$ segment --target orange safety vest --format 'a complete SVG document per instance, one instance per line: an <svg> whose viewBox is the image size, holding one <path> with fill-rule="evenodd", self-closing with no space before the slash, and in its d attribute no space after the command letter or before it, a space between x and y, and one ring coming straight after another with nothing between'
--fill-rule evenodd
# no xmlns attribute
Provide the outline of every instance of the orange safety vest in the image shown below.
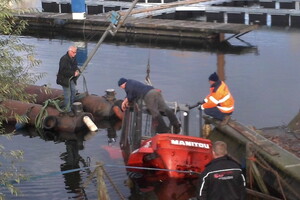
<svg viewBox="0 0 300 200"><path fill-rule="evenodd" d="M229 90L228 86L222 81L221 82L221 83L215 86L210 88L210 93L204 100L204 102L206 103L202 104L202 108L206 109L207 108L211 108L216 107L223 113L232 113L234 110L234 99Z"/></svg>

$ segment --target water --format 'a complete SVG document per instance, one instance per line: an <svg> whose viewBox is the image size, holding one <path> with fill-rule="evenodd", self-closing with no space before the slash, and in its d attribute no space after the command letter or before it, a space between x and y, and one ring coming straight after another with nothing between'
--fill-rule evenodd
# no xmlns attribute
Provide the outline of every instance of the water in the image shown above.
<svg viewBox="0 0 300 200"><path fill-rule="evenodd" d="M217 70L218 62L225 61L223 67L219 64L218 71L223 71L228 85L236 101L236 109L232 117L244 124L256 126L258 128L287 124L298 112L300 95L299 89L300 59L300 30L269 28L262 28L244 35L241 39L256 47L256 51L234 53L227 51L224 55L221 51L197 48L163 47L158 47L152 43L142 45L138 44L124 45L120 43L106 43L102 45L88 66L84 74L89 92L99 95L103 95L106 89L113 88L117 91L117 98L124 98L125 92L116 86L118 79L122 77L143 81L146 75L146 69L149 58L151 71L150 77L154 86L161 89L166 100L192 104L204 98L209 93L208 77L211 73ZM1 144L5 144L6 149L21 149L25 151L25 158L22 165L33 179L20 184L20 188L23 193L22 199L97 199L96 179L93 179L91 184L83 190L78 189L87 179L94 167L65 175L59 173L68 169L87 166L94 166L98 161L120 166L124 165L122 155L119 146L120 131L117 131L117 141L110 147L107 142L107 129L105 125L98 132L93 134L63 135L59 138L49 135L38 136L34 131L20 132L10 140L0 137ZM37 57L43 62L38 71L47 73L44 79L39 81L39 85L46 84L55 88L60 88L55 82L59 59L66 52L68 47L78 41L66 39L51 39L28 37L23 36L22 41L36 46ZM117 187L126 198L135 199L160 199L156 195L167 191L168 185L157 184L152 192L137 193L129 182L124 168L108 167L107 170ZM190 126L190 135L198 136L198 112L195 108L191 113ZM110 183L108 188L111 199L120 199ZM86 46L89 53L96 45L96 41L88 41ZM229 41L234 45L247 45L241 41L234 38ZM83 90L83 82L81 77L78 86L79 91ZM21 199L9 195L7 199ZM191 189L187 186L178 187L182 189ZM175 199L176 193L169 199Z"/></svg>

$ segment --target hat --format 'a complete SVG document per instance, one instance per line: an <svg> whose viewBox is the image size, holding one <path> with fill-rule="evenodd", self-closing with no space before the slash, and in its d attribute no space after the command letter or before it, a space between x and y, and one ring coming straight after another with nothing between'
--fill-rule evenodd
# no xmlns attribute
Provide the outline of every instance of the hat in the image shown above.
<svg viewBox="0 0 300 200"><path fill-rule="evenodd" d="M216 72L214 72L214 73L210 75L208 79L211 81L214 81L215 82L219 80L219 78Z"/></svg>
<svg viewBox="0 0 300 200"><path fill-rule="evenodd" d="M120 78L118 82L118 86L120 86L126 82L127 82L127 79L123 78Z"/></svg>

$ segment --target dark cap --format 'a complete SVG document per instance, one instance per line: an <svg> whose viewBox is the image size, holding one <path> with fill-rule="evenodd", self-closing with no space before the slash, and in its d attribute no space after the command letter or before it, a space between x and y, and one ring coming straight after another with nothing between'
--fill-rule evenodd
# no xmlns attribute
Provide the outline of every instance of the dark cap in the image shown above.
<svg viewBox="0 0 300 200"><path fill-rule="evenodd" d="M216 72L214 72L214 73L210 75L208 79L211 81L217 82L219 79L219 78Z"/></svg>
<svg viewBox="0 0 300 200"><path fill-rule="evenodd" d="M124 78L120 78L118 82L118 85L119 87L126 82L127 82L127 79Z"/></svg>

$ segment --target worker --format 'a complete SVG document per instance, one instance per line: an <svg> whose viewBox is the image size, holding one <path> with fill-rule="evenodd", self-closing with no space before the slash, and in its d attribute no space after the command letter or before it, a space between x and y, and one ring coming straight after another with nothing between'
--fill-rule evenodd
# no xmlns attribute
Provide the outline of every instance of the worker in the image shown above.
<svg viewBox="0 0 300 200"><path fill-rule="evenodd" d="M152 86L144 84L138 81L130 79L120 78L118 82L119 87L125 90L126 96L122 103L122 109L125 110L128 106L128 105L136 100L141 99L145 102L147 108L152 116L152 122L153 126L157 133L171 133L165 122L161 114L161 112L165 113L173 127L173 132L177 134L180 132L181 126L174 112L167 105L164 100L160 89L156 89Z"/></svg>
<svg viewBox="0 0 300 200"><path fill-rule="evenodd" d="M205 169L200 175L198 188L197 193L197 199L200 200L246 200L246 187L245 178L239 163L232 159L227 153L227 144L222 141L215 141L212 148L213 160L207 164Z"/></svg>
<svg viewBox="0 0 300 200"><path fill-rule="evenodd" d="M77 49L78 48L74 46L70 46L66 54L62 56L59 62L59 70L57 76L57 81L56 79L57 84L61 85L63 89L64 97L64 105L66 112L68 112L71 116L72 114L71 107L74 102L76 93L76 83L78 76L79 78L80 72L76 59Z"/></svg>
<svg viewBox="0 0 300 200"><path fill-rule="evenodd" d="M216 72L215 72L209 76L210 92L210 93L204 100L201 104L200 108L205 111L204 112L204 113L212 117L221 121L220 125L226 125L230 119L230 115L233 113L234 109L234 99L230 92L228 87L225 83L225 82L220 80Z"/></svg>
<svg viewBox="0 0 300 200"><path fill-rule="evenodd" d="M110 112L110 116L117 117L117 119L122 120L124 119L124 113L121 107L123 101L121 100L115 100L112 105L111 111Z"/></svg>

